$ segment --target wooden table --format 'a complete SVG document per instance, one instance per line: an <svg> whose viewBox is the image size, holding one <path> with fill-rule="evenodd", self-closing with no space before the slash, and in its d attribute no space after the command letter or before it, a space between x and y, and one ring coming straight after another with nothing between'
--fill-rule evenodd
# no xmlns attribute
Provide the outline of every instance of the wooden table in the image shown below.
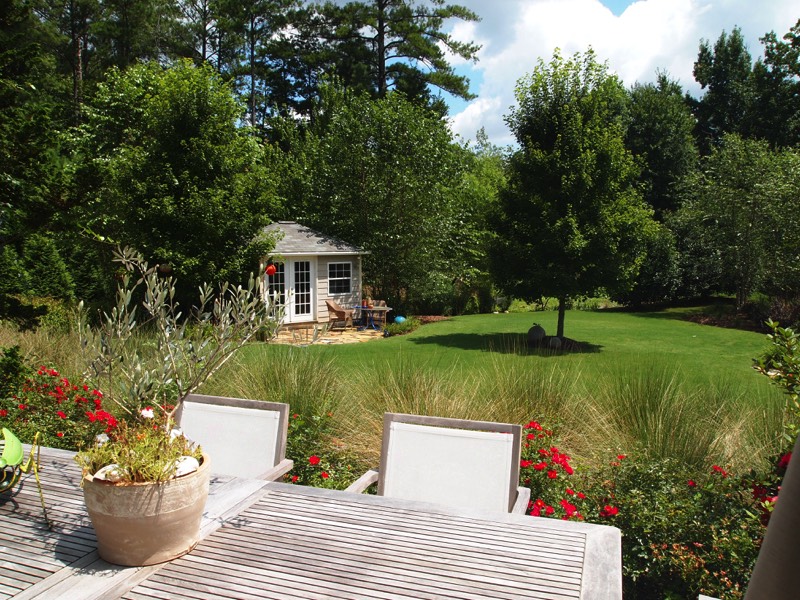
<svg viewBox="0 0 800 600"><path fill-rule="evenodd" d="M311 599L483 599L560 598L601 600L621 598L620 532L616 528L517 515L491 514L345 492L257 481L217 478L213 484L204 526L206 536L190 554L169 563L141 569L114 567L95 557L91 527L87 526L76 478L74 491L65 488L62 475L47 467L42 474L46 498L59 524L55 533L47 532L36 509L38 500L33 482L28 482L16 508L0 500L1 545L30 546L26 561L38 555L48 566L29 576L19 590L26 564L5 565L9 554L4 547L2 576L12 584L4 597L31 598L123 598L131 600L228 598ZM10 521L27 541L7 532ZM53 480L61 481L62 493L57 499ZM65 523L68 507L76 517ZM76 546L73 555L65 550Z"/></svg>

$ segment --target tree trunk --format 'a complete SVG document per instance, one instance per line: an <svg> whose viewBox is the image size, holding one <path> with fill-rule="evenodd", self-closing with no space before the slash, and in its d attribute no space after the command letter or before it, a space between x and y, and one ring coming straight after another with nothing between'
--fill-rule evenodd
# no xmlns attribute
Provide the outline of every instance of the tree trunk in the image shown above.
<svg viewBox="0 0 800 600"><path fill-rule="evenodd" d="M77 7L74 1L70 3L70 34L72 46L73 76L73 116L75 125L80 122L82 112L83 94L83 38L82 33L86 28L80 26L80 18Z"/></svg>
<svg viewBox="0 0 800 600"><path fill-rule="evenodd" d="M382 2L378 2L377 29L376 43L377 43L376 55L378 72L377 74L378 96L385 99L387 93L386 70L385 43L386 21L386 3Z"/></svg>
<svg viewBox="0 0 800 600"><path fill-rule="evenodd" d="M255 17L251 17L250 27L249 48L250 85L250 119L251 125L254 129L256 125L255 103L256 105L255 92L255 30Z"/></svg>
<svg viewBox="0 0 800 600"><path fill-rule="evenodd" d="M564 325L567 297L558 297L559 304L558 309L557 337L562 339L564 336Z"/></svg>

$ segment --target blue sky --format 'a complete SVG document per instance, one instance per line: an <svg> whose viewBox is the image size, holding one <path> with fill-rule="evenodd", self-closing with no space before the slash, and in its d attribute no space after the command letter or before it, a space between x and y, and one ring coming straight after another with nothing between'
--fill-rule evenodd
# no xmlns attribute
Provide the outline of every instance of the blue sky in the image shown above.
<svg viewBox="0 0 800 600"><path fill-rule="evenodd" d="M730 32L735 26L739 26L753 56L762 54L759 38L771 30L781 37L800 19L800 4L795 0L545 0L451 0L476 12L483 19L478 23L450 22L448 31L458 39L473 41L482 45L477 64L451 61L456 71L470 78L470 90L479 97L467 102L442 94L450 106L451 126L454 132L465 139L473 139L479 128L484 127L493 143L503 146L514 142L502 119L514 103L513 91L517 80L534 69L538 58L549 59L557 46L565 54L584 51L591 45L599 58L629 86L636 82L654 81L657 70L665 71L691 93L698 96L702 93L691 74L701 39L716 40L723 30Z"/></svg>

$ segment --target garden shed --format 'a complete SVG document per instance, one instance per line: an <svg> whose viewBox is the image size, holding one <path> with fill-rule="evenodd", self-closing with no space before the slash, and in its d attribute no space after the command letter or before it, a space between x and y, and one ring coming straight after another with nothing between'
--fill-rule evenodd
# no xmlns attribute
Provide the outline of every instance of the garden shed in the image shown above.
<svg viewBox="0 0 800 600"><path fill-rule="evenodd" d="M361 258L366 252L353 245L311 229L294 221L279 221L266 226L265 231L271 234L278 232L278 240L272 255L263 258L261 266L264 293L278 294L283 302L288 299L284 324L298 324L328 321L328 312L325 300L332 300L344 307L352 307L361 304L362 263ZM268 274L267 268L271 263L274 267L274 274Z"/></svg>

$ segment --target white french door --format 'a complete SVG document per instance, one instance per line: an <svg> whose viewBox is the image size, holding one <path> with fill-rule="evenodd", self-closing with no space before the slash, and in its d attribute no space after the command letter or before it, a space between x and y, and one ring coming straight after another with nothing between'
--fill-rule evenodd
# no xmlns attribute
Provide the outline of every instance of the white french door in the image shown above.
<svg viewBox="0 0 800 600"><path fill-rule="evenodd" d="M289 304L287 310L289 322L314 321L314 283L315 275L311 260L287 260L288 274Z"/></svg>

